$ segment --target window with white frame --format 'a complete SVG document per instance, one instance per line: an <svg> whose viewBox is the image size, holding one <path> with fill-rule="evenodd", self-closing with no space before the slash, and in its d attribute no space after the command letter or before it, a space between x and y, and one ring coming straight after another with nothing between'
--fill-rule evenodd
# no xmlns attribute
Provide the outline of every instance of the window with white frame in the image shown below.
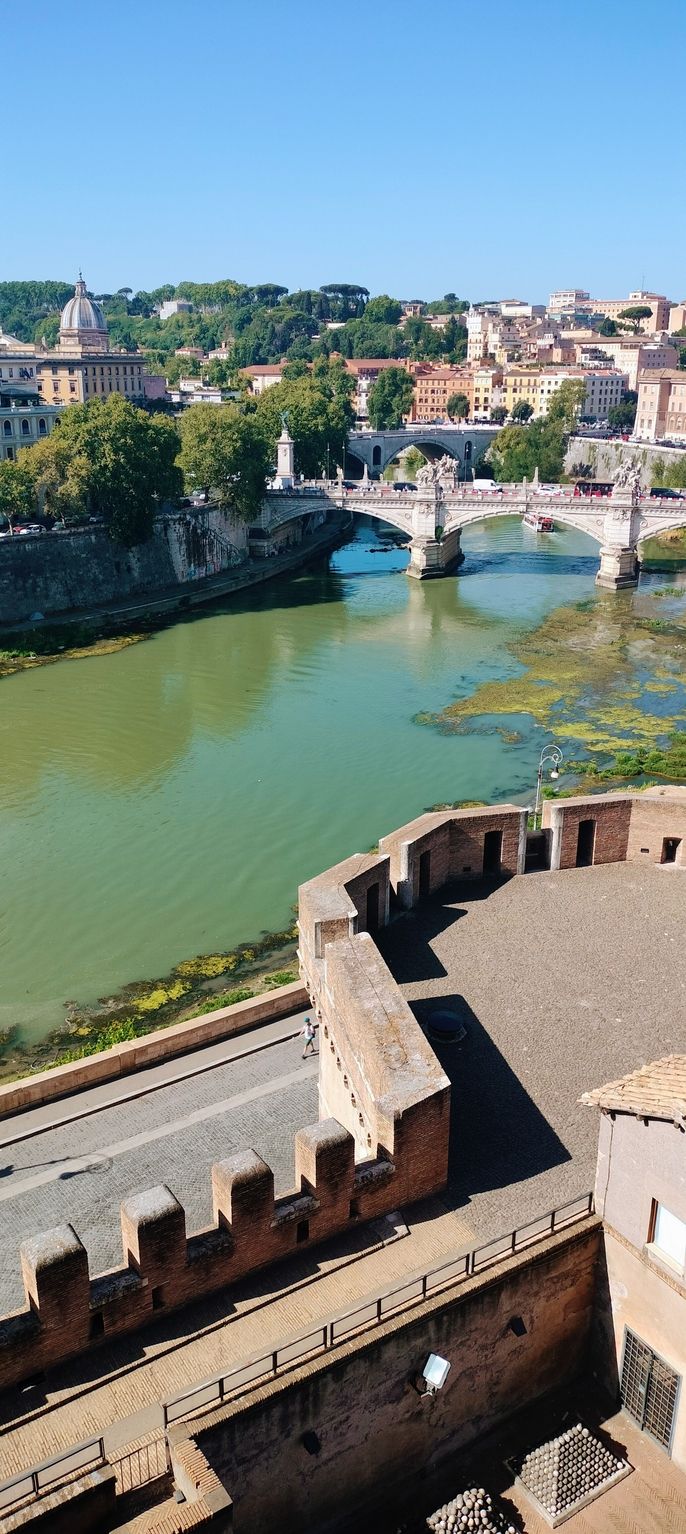
<svg viewBox="0 0 686 1534"><path fill-rule="evenodd" d="M686 1268L686 1222L675 1215L662 1203L655 1201L653 1206L652 1235L651 1244L657 1255L683 1274Z"/></svg>

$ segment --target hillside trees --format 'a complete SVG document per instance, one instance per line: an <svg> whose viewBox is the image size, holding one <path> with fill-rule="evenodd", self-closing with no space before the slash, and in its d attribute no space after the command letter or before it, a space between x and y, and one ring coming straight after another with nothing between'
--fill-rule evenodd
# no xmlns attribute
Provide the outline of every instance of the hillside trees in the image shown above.
<svg viewBox="0 0 686 1534"><path fill-rule="evenodd" d="M377 430L390 430L397 429L411 409L413 396L413 383L409 374L402 367L390 367L380 372L369 392L368 405L370 423Z"/></svg>

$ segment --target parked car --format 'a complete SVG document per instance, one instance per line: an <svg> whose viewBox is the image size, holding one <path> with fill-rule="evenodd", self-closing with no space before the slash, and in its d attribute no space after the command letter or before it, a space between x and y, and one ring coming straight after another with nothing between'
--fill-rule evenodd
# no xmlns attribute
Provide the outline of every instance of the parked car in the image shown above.
<svg viewBox="0 0 686 1534"><path fill-rule="evenodd" d="M34 523L32 524L17 525L14 530L15 534L22 535L26 535L45 534L46 528L42 525Z"/></svg>

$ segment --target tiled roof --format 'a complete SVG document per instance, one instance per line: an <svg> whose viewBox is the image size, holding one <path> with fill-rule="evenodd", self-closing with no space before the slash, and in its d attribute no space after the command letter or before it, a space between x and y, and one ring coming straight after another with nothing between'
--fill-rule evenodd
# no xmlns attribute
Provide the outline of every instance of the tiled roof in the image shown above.
<svg viewBox="0 0 686 1534"><path fill-rule="evenodd" d="M632 1073L592 1091L583 1094L580 1100L583 1104L598 1106L604 1110L632 1113L640 1117L667 1119L686 1126L686 1055L672 1055L642 1066Z"/></svg>

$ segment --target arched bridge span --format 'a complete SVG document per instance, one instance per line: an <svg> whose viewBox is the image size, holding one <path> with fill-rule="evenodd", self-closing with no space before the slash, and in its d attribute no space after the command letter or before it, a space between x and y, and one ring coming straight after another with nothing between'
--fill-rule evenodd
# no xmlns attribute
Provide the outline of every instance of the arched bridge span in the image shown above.
<svg viewBox="0 0 686 1534"><path fill-rule="evenodd" d="M493 425L452 425L445 423L435 426L428 423L415 423L394 431L367 431L353 432L349 435L346 452L365 466L369 474L378 475L402 452L410 447L416 447L431 461L448 454L468 470L470 465L488 449L500 428Z"/></svg>

